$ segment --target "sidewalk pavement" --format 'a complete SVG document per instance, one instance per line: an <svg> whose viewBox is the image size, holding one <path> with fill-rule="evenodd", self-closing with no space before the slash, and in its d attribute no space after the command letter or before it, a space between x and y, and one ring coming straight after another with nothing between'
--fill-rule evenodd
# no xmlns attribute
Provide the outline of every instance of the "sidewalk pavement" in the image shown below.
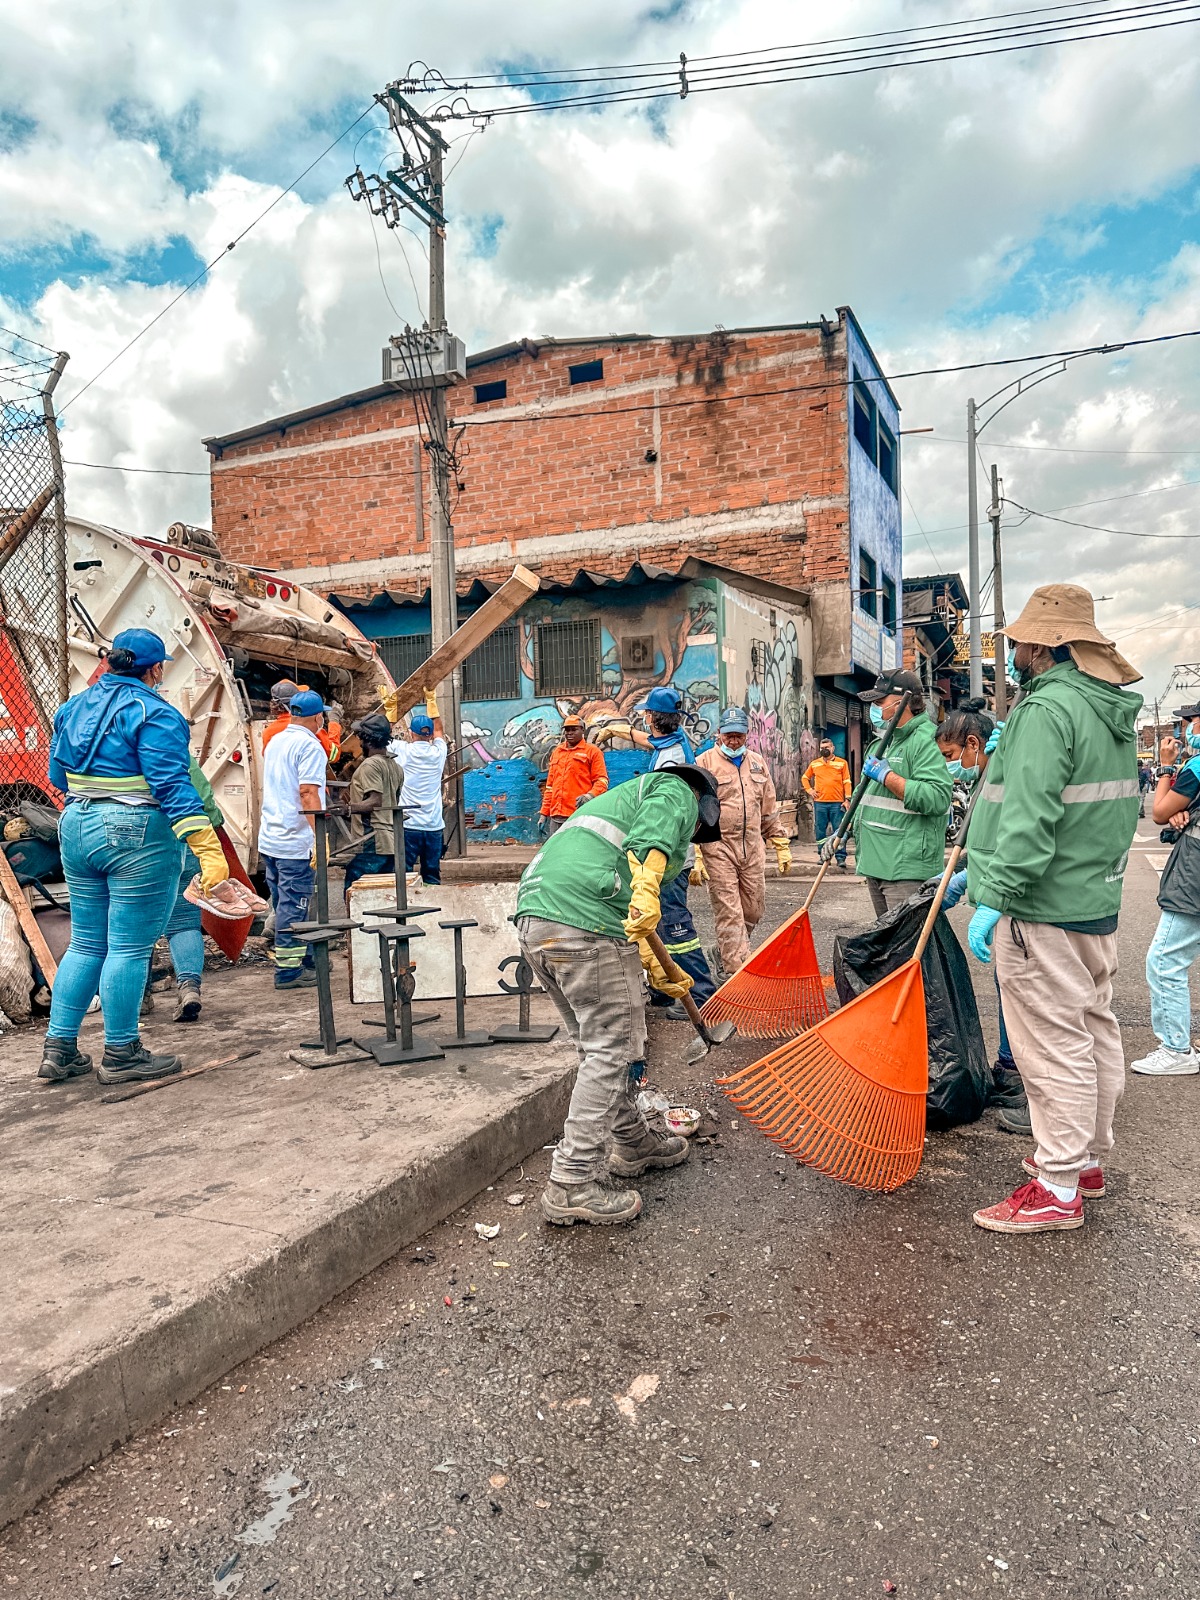
<svg viewBox="0 0 1200 1600"><path fill-rule="evenodd" d="M0 1524L16 1518L48 1491L287 1331L559 1133L573 1082L576 1056L562 1031L549 1045L465 1050L418 1066L381 1068L372 1059L315 1071L289 1061L287 1051L317 1033L316 994L277 995L269 966L243 967L206 976L203 1019L195 1026L172 1026L162 998L144 1030L147 1043L183 1054L185 1068L257 1047L251 1060L118 1104L103 1104L95 1075L54 1086L36 1079L43 1029L6 1035L0 1075L0 1238L7 1289L0 1301ZM364 1039L384 1036L363 1022L381 1009L348 1005L343 960L335 957L335 1001L340 1029ZM517 1022L516 998L468 1001L468 1028ZM99 1021L89 1017L80 1044L97 1059L103 1048ZM453 1033L453 1003L440 1003L441 1020L423 1033ZM544 997L533 997L533 1021L557 1020Z"/></svg>

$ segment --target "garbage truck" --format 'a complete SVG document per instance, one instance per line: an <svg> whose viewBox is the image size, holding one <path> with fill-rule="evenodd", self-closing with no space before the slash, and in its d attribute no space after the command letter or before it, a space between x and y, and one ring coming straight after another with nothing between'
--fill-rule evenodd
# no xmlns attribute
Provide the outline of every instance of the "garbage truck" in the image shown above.
<svg viewBox="0 0 1200 1600"><path fill-rule="evenodd" d="M210 531L176 522L162 539L137 537L94 522L68 516L66 574L67 690L75 694L94 678L113 636L126 627L148 627L163 637L170 656L162 691L190 723L192 748L224 814L226 830L248 872L258 869L256 845L262 783L262 731L270 716L270 687L285 676L319 691L346 724L376 708L394 684L374 645L324 597L268 570L226 561ZM49 727L54 713L38 661L47 644L45 631L24 620L14 561L0 571L0 808L7 812L20 800L62 805L48 778Z"/></svg>

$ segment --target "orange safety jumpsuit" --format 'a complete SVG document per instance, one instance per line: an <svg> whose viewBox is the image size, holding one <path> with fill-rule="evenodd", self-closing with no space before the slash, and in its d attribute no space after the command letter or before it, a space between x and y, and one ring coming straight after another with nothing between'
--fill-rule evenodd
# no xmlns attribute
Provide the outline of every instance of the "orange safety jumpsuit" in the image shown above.
<svg viewBox="0 0 1200 1600"><path fill-rule="evenodd" d="M703 862L708 874L708 889L722 962L727 973L732 974L750 957L750 938L765 909L765 862L766 842L783 834L774 785L765 761L757 752L745 749L739 766L713 748L697 756L697 764L712 774L718 782L721 840L702 845Z"/></svg>
<svg viewBox="0 0 1200 1600"><path fill-rule="evenodd" d="M340 743L342 730L339 722L331 721L327 727L316 732L316 736L326 751L327 758L331 763L336 761L340 752ZM271 739L291 723L291 713L284 711L263 729L262 744L264 752Z"/></svg>
<svg viewBox="0 0 1200 1600"><path fill-rule="evenodd" d="M541 810L543 817L563 819L570 817L583 800L597 797L609 788L608 777L603 755L599 748L585 739L572 748L563 743L556 747L551 756Z"/></svg>

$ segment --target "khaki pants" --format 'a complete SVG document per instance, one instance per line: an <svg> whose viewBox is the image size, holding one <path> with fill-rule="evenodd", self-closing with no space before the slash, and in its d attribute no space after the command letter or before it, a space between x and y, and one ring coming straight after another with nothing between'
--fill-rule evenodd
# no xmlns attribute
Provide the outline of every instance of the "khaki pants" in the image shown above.
<svg viewBox="0 0 1200 1600"><path fill-rule="evenodd" d="M748 842L746 854L720 842L703 845L703 861L709 875L708 889L722 962L727 973L732 974L748 959L751 952L750 938L765 909L765 845L759 833Z"/></svg>
<svg viewBox="0 0 1200 1600"><path fill-rule="evenodd" d="M1113 1144L1112 1118L1125 1085L1125 1064L1120 1029L1112 1010L1113 979L1117 969L1117 936L1073 933L1048 924L1017 922L1005 915L995 929L993 945L1008 1035L1026 1089L1039 1171L1051 1182L1067 1187L1075 1185L1084 1166L1101 1162Z"/></svg>
<svg viewBox="0 0 1200 1600"><path fill-rule="evenodd" d="M924 880L884 880L868 876L866 882L873 909L878 919L902 904L921 889Z"/></svg>

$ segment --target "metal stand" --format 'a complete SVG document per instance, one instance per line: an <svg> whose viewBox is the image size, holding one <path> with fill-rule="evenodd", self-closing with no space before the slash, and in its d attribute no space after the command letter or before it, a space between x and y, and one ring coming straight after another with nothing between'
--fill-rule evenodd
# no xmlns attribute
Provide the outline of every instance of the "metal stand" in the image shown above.
<svg viewBox="0 0 1200 1600"><path fill-rule="evenodd" d="M479 926L476 919L465 918L440 921L439 927L453 931L454 943L456 1030L453 1036L438 1039L439 1043L445 1050L484 1047L492 1043L492 1035L487 1031L466 1032L465 1025L466 972L463 956L463 929Z"/></svg>
<svg viewBox="0 0 1200 1600"><path fill-rule="evenodd" d="M444 1052L437 1044L414 1037L411 1001L415 985L409 951L411 940L425 936L421 927L410 926L407 919L434 912L437 908L411 909L397 907L374 911L370 914L394 921L396 926L373 928L379 943L386 1039L367 1045L370 1054L383 1066L403 1065L444 1058ZM397 995L399 999L400 1032L397 1039Z"/></svg>
<svg viewBox="0 0 1200 1600"><path fill-rule="evenodd" d="M297 1049L288 1052L289 1058L312 1069L365 1059L366 1051L352 1036L338 1036L333 1007L329 943L347 931L359 925L349 918L329 919L327 813L323 810L305 814L313 815L316 841L316 884L317 918L315 922L293 924L290 930L312 948L316 975L320 1037L315 1040L302 1041Z"/></svg>
<svg viewBox="0 0 1200 1600"><path fill-rule="evenodd" d="M500 964L499 987L506 993L519 995L519 1026L503 1025L491 1031L489 1038L495 1043L547 1043L559 1033L558 1025L530 1026L530 994L534 992L533 971L523 955L509 955ZM514 963L516 984L508 984L502 974Z"/></svg>

